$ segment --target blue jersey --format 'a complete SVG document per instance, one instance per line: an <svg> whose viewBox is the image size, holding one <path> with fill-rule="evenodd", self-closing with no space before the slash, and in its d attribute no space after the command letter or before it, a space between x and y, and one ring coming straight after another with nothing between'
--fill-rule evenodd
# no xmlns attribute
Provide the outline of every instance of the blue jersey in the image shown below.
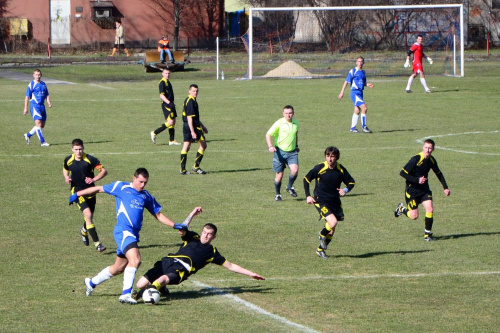
<svg viewBox="0 0 500 333"><path fill-rule="evenodd" d="M352 68L354 69L350 70L347 76L345 81L351 84L351 90L363 90L365 85L366 85L366 78L365 71L363 70L359 70L356 68Z"/></svg>
<svg viewBox="0 0 500 333"><path fill-rule="evenodd" d="M143 224L143 215L145 207L152 215L156 215L162 208L148 191L144 190L140 192L134 189L131 183L119 181L117 181L103 186L103 190L107 193L116 197L116 213L117 223L116 227L122 230L127 230L138 236Z"/></svg>
<svg viewBox="0 0 500 333"><path fill-rule="evenodd" d="M34 81L31 81L27 88L26 95L29 98L32 105L34 104L39 105L44 105L45 100L49 94L46 84L42 81L38 83Z"/></svg>

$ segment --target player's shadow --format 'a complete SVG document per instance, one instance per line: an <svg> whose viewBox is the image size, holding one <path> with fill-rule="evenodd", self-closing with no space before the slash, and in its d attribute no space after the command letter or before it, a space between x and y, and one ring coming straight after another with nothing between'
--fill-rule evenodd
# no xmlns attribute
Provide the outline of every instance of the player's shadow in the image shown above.
<svg viewBox="0 0 500 333"><path fill-rule="evenodd" d="M263 170L267 170L270 168L250 168L246 169L234 169L226 170L210 171L210 174L223 173L227 173L244 172L259 171Z"/></svg>
<svg viewBox="0 0 500 333"><path fill-rule="evenodd" d="M366 258L370 258L381 255L386 255L397 254L402 255L429 252L433 250L412 250L410 251L390 251L370 252L358 255L335 255L332 257L343 258L341 257L354 258L359 258L361 259Z"/></svg>
<svg viewBox="0 0 500 333"><path fill-rule="evenodd" d="M175 247L173 248L179 247L184 243L177 243L175 244L151 244L142 246L141 244L139 247L141 249L158 248L170 248Z"/></svg>
<svg viewBox="0 0 500 333"><path fill-rule="evenodd" d="M421 129L393 129L391 130L386 130L376 131L379 133L385 133L402 132L410 132L419 130Z"/></svg>
<svg viewBox="0 0 500 333"><path fill-rule="evenodd" d="M474 233L458 234L439 236L433 236L434 239L439 240L444 240L457 239L467 237L482 236L499 235L500 233L500 232L480 232L478 233Z"/></svg>
<svg viewBox="0 0 500 333"><path fill-rule="evenodd" d="M231 138L229 139L213 139L205 141L208 143L215 142L220 142L233 141L237 141L237 139Z"/></svg>
<svg viewBox="0 0 500 333"><path fill-rule="evenodd" d="M261 293L268 292L274 288L245 287L244 287L226 287L222 288L203 288L199 290L181 291L177 291L173 292L170 289L169 300L180 299L195 299L205 297L227 295L232 295L246 293Z"/></svg>

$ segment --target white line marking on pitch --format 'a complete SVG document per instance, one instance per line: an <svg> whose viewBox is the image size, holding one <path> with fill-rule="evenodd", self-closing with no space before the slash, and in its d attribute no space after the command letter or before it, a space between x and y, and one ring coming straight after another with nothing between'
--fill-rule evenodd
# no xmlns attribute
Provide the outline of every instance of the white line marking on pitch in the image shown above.
<svg viewBox="0 0 500 333"><path fill-rule="evenodd" d="M115 90L115 88L106 86L99 85L97 84L91 84L93 83L89 84L89 86L95 87L103 89L111 90Z"/></svg>
<svg viewBox="0 0 500 333"><path fill-rule="evenodd" d="M284 324L295 328L300 331L314 333L320 333L313 329L293 322L283 317L276 315L265 310L252 303L246 301L234 295L221 291L217 293L223 297L229 298L231 300L262 315L267 316ZM206 288L217 291L219 289L194 280L191 280L192 283L199 287Z"/></svg>
<svg viewBox="0 0 500 333"><path fill-rule="evenodd" d="M301 281L318 280L338 280L361 279L368 279L391 278L422 278L431 277L454 276L477 276L496 275L500 274L500 271L481 271L477 272L454 272L432 273L424 273L402 274L386 274L364 275L355 275L321 276L314 276L292 277L276 277L272 278L266 277L266 281L284 281L297 280ZM209 282L226 283L230 282L241 281L241 279L230 279L212 280L208 279Z"/></svg>
<svg viewBox="0 0 500 333"><path fill-rule="evenodd" d="M446 137L462 135L488 134L495 134L500 132L500 131L491 131L487 132L481 131L475 131L475 132L453 133L442 135L437 135L425 137L421 139L417 139L416 142L423 144L423 143L426 139L435 138ZM498 153L481 153L479 152L462 150L449 148L438 146L436 144L436 149L446 150L455 152L460 153L469 154L482 155L495 156L499 156L500 154Z"/></svg>

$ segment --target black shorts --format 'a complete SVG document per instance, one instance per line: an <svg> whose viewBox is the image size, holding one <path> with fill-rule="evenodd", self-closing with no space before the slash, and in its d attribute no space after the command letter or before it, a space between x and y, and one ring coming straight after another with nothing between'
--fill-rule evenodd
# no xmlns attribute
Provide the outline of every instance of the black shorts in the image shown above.
<svg viewBox="0 0 500 333"><path fill-rule="evenodd" d="M432 191L425 192L417 190L416 190L412 188L406 190L405 197L408 209L413 210L418 208L419 204L423 202L428 200L432 200Z"/></svg>
<svg viewBox="0 0 500 333"><path fill-rule="evenodd" d="M185 267L181 264L177 262L172 258L165 257L161 260L156 262L153 268L152 268L145 273L144 276L151 284L160 277L164 275L167 275L169 279L169 285L173 285L181 283L185 278Z"/></svg>
<svg viewBox="0 0 500 333"><path fill-rule="evenodd" d="M82 212L87 208L89 208L92 213L94 213L96 204L96 197L95 195L91 197L79 196L78 199L77 205Z"/></svg>
<svg viewBox="0 0 500 333"><path fill-rule="evenodd" d="M326 217L332 214L336 217L337 221L343 221L344 219L344 215L343 211L342 206L341 204L336 204L336 205L328 203L315 203L314 205L318 211L320 215L320 218L326 219Z"/></svg>
<svg viewBox="0 0 500 333"><path fill-rule="evenodd" d="M194 140L191 134L191 131L187 122L185 122L183 126L183 130L184 142L190 142L205 141L204 133L203 132L201 128L202 127L195 127L195 132L197 136L196 140L195 138Z"/></svg>
<svg viewBox="0 0 500 333"><path fill-rule="evenodd" d="M166 120L171 119L175 119L177 116L175 105L171 103L171 104L162 103L162 109L164 116L164 117Z"/></svg>

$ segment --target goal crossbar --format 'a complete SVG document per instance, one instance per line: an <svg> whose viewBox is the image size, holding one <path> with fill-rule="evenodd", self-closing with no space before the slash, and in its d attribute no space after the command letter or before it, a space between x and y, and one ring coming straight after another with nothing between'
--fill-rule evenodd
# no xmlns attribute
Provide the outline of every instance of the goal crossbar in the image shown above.
<svg viewBox="0 0 500 333"><path fill-rule="evenodd" d="M280 11L315 11L338 10L373 10L396 9L430 9L434 8L438 9L445 8L458 8L460 12L460 41L461 55L460 64L461 72L460 76L464 77L464 15L463 4L437 4L435 5L399 5L377 6L346 6L324 7L275 7L253 8L249 8L249 22L248 35L249 39L248 52L249 60L248 75L248 79L251 80L253 75L253 31L253 12Z"/></svg>

